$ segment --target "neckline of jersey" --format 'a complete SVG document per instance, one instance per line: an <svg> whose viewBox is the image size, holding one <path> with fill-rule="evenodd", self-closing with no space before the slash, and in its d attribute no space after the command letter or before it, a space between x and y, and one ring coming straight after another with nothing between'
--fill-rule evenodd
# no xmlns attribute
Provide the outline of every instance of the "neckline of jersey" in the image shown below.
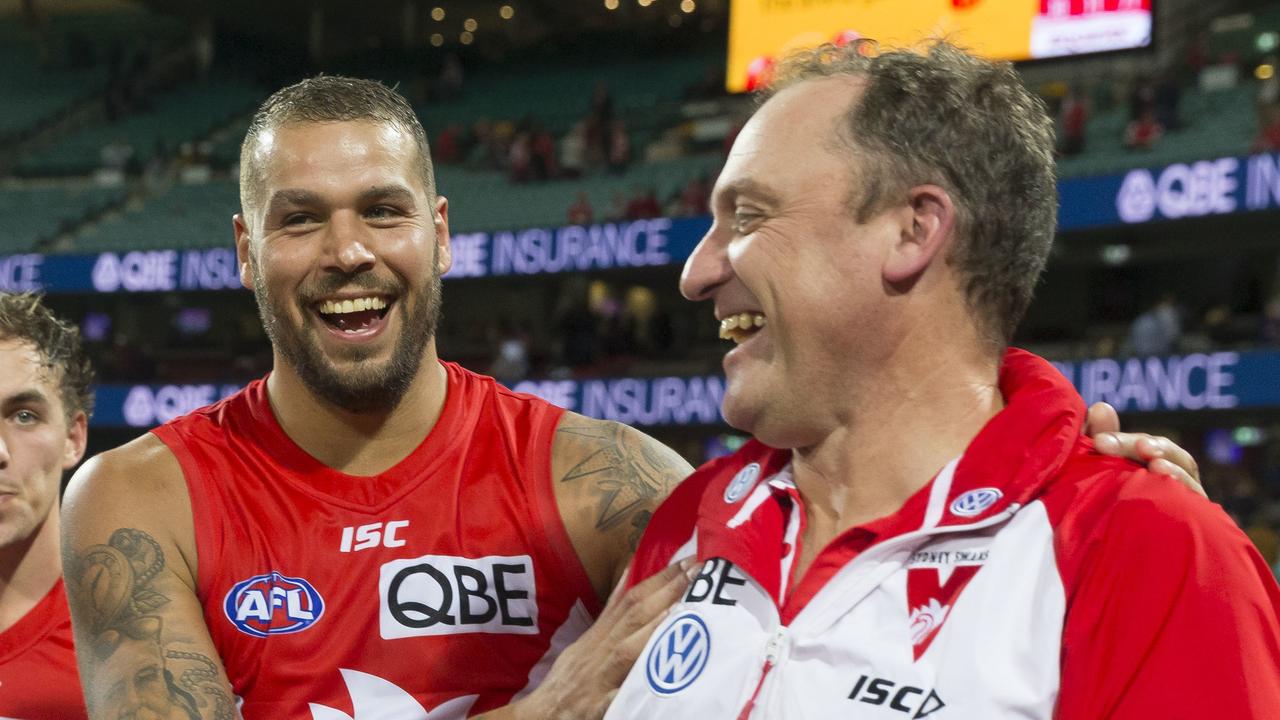
<svg viewBox="0 0 1280 720"><path fill-rule="evenodd" d="M250 389L248 395L251 422L264 441L261 446L271 448L272 457L291 471L284 478L304 492L353 509L379 511L393 504L428 478L453 455L458 446L453 443L467 419L470 408L461 396L465 394L466 373L454 363L439 361L447 372L446 395L440 417L418 446L396 464L379 474L366 476L349 474L331 467L310 454L288 435L278 421L268 399L266 377Z"/></svg>

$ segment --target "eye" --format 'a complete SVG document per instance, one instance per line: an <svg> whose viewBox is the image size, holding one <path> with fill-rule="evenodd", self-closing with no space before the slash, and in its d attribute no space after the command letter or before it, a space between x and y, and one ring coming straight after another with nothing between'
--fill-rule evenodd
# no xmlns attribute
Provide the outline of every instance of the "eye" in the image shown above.
<svg viewBox="0 0 1280 720"><path fill-rule="evenodd" d="M388 219L402 215L400 209L385 205L380 205L369 208L365 213L367 217L374 219Z"/></svg>
<svg viewBox="0 0 1280 720"><path fill-rule="evenodd" d="M30 410L24 409L14 413L12 417L19 425L31 425L39 422L39 415Z"/></svg>
<svg viewBox="0 0 1280 720"><path fill-rule="evenodd" d="M762 215L754 211L743 209L736 209L734 212L732 227L737 234L749 234L762 217Z"/></svg>
<svg viewBox="0 0 1280 720"><path fill-rule="evenodd" d="M290 227L309 224L316 221L314 217L304 213L294 213L287 216L283 219L282 224L287 227Z"/></svg>

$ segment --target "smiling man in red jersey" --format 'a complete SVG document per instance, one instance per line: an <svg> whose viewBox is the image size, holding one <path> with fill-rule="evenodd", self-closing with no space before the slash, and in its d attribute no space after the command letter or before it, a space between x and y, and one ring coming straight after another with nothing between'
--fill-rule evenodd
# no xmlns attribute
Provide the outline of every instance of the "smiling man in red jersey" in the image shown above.
<svg viewBox="0 0 1280 720"><path fill-rule="evenodd" d="M680 287L689 299L711 301L733 348L726 356L725 419L756 438L735 454L704 465L659 508L636 553L631 578L638 581L690 557L702 563L699 574L652 636L607 714L608 718L927 718L931 720L1223 718L1263 720L1280 716L1280 589L1257 551L1218 506L1129 462L1100 455L1081 431L1087 415L1078 393L1049 362L1007 345L1028 305L1054 236L1056 207L1052 123L1009 65L987 62L940 41L921 50L877 53L870 44L822 48L789 61L764 104L739 135L713 192L714 223L686 264Z"/></svg>
<svg viewBox="0 0 1280 720"><path fill-rule="evenodd" d="M59 533L59 495L64 472L75 466L85 452L87 421L93 406L91 369L75 327L57 319L35 295L0 293L0 717L68 719L85 717L72 639L72 628L60 572Z"/></svg>
<svg viewBox="0 0 1280 720"><path fill-rule="evenodd" d="M321 76L284 89L267 100L253 120L241 152L241 206L234 227L244 285L253 289L274 349L274 371L233 398L181 418L87 464L68 492L65 529L68 580L91 716L232 717L315 720L461 717L598 718L663 610L681 594L688 580L678 564L602 609L654 508L691 469L671 451L633 429L572 414L438 359L435 346L443 274L450 265L447 201L436 194L425 134L405 100L376 82Z"/></svg>
<svg viewBox="0 0 1280 720"><path fill-rule="evenodd" d="M600 614L654 506L691 468L672 451L633 429L572 414L438 359L434 342L441 305L441 277L450 266L447 200L437 196L425 134L404 98L374 81L318 76L279 91L259 108L242 146L241 213L233 219L242 280L254 293L274 350L274 371L230 399L179 419L88 463L67 493L67 575L91 716L299 718L457 718L494 711L506 717L598 716L647 635L646 623L674 599L687 580L678 567L651 588Z"/></svg>

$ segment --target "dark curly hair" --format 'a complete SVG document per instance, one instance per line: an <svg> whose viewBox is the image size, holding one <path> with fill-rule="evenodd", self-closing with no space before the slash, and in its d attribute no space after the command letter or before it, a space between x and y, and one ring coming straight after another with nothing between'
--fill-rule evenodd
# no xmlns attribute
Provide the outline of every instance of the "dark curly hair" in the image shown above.
<svg viewBox="0 0 1280 720"><path fill-rule="evenodd" d="M40 295L28 293L0 293L0 340L17 340L31 344L39 354L45 367L57 371L61 397L68 419L73 418L77 412L83 412L90 418L95 404L91 386L95 376L83 347L77 327L56 317L43 303Z"/></svg>

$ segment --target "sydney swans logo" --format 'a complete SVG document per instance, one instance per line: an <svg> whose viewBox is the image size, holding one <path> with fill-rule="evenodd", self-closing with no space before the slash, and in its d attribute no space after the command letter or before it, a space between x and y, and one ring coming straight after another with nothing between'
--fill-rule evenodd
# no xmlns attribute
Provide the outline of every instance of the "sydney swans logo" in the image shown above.
<svg viewBox="0 0 1280 720"><path fill-rule="evenodd" d="M428 711L410 694L395 684L375 675L348 669L341 669L341 673L351 698L354 714L349 715L339 710L315 703L309 704L313 720L463 720L478 697L476 694L451 699Z"/></svg>

